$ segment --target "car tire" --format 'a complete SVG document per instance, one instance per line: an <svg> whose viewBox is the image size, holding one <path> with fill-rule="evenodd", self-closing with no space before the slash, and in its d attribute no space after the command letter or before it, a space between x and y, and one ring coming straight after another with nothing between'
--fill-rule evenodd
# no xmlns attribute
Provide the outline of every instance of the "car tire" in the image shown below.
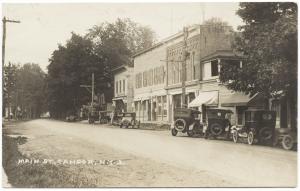
<svg viewBox="0 0 300 191"><path fill-rule="evenodd" d="M285 135L282 140L282 145L285 150L291 150L293 148L294 144L294 143L293 139L291 135Z"/></svg>
<svg viewBox="0 0 300 191"><path fill-rule="evenodd" d="M183 127L182 131L185 131L187 127L186 125L186 121L183 119L177 119L174 124L174 128L178 131L179 130L177 130L180 123L182 123Z"/></svg>
<svg viewBox="0 0 300 191"><path fill-rule="evenodd" d="M222 134L224 130L222 127L222 125L218 123L214 123L210 125L209 130L210 128L210 133L214 136L218 136Z"/></svg>
<svg viewBox="0 0 300 191"><path fill-rule="evenodd" d="M248 133L247 140L248 144L251 145L253 144L254 140L254 135L253 131L251 131Z"/></svg>
<svg viewBox="0 0 300 191"><path fill-rule="evenodd" d="M176 136L178 132L175 128L172 128L171 132L172 136Z"/></svg>
<svg viewBox="0 0 300 191"><path fill-rule="evenodd" d="M233 142L236 143L238 142L238 131L237 130L233 130L232 139L233 137Z"/></svg>
<svg viewBox="0 0 300 191"><path fill-rule="evenodd" d="M89 124L93 124L94 122L95 121L91 118L88 119Z"/></svg>

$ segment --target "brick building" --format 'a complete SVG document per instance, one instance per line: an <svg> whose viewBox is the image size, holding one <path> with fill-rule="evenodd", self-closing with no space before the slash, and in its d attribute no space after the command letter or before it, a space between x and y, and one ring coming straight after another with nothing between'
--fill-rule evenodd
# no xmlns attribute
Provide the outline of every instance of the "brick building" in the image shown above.
<svg viewBox="0 0 300 191"><path fill-rule="evenodd" d="M263 107L259 94L252 97L236 92L227 89L224 85L219 82L219 78L220 70L223 64L234 64L238 67L242 67L242 57L236 54L232 51L231 44L233 36L233 32L231 26L203 25L188 27L187 49L188 53L186 61L186 103L188 103L188 107L193 107L199 109L205 114L206 108L211 107L226 107L234 112L234 119L237 124L244 124L243 113L248 107ZM182 107L181 92L182 94L182 74L183 44L184 36L183 32L179 32L148 49L142 51L134 55L134 75L135 79L134 92L134 107L139 120L151 122L172 122L173 118L173 110L177 107Z"/></svg>

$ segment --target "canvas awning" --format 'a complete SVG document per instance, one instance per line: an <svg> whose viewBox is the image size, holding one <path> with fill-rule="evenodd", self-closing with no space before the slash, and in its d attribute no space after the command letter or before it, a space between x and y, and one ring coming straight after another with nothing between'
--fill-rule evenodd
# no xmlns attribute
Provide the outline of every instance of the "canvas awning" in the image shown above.
<svg viewBox="0 0 300 191"><path fill-rule="evenodd" d="M216 91L208 91L206 92L199 92L199 94L193 101L188 104L188 107L200 107L203 105L201 104L210 105L217 105L218 103L218 93L220 92Z"/></svg>
<svg viewBox="0 0 300 191"><path fill-rule="evenodd" d="M222 101L221 106L227 107L236 106L247 106L250 101L255 98L258 94L253 95L255 96L250 97L250 96L243 93L237 92L236 92L232 94L223 100Z"/></svg>
<svg viewBox="0 0 300 191"><path fill-rule="evenodd" d="M112 101L123 100L124 100L125 97L116 97L112 99Z"/></svg>

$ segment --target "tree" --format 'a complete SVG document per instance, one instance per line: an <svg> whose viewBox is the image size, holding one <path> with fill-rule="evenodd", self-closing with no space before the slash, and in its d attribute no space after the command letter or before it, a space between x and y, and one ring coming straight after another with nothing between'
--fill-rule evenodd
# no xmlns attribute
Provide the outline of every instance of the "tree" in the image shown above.
<svg viewBox="0 0 300 191"><path fill-rule="evenodd" d="M67 42L65 46L59 45L57 50L54 51L49 61L47 81L48 91L48 100L50 115L55 118L62 118L71 113L75 113L81 105L89 101L90 95L86 90L80 87L80 84L91 84L91 74L95 72L96 81L103 72L103 68L100 61L98 59L93 53L93 45L91 41L74 33L73 32L71 38ZM98 87L97 89L100 89L100 84L96 83Z"/></svg>
<svg viewBox="0 0 300 191"><path fill-rule="evenodd" d="M45 80L46 74L42 70L38 64L31 63L27 63L22 66L16 66L15 86L11 93L13 97L11 101L12 101L13 113L17 115L17 111L23 112L23 117L30 118L36 118L40 117L40 114L46 111L46 103L45 84Z"/></svg>
<svg viewBox="0 0 300 191"><path fill-rule="evenodd" d="M89 92L82 88L80 88L80 84L91 84L91 74L95 73L95 88L96 94L104 93L106 100L111 100L113 97L113 78L112 69L123 64L132 65L131 55L140 50L151 46L154 41L154 32L149 28L138 24L128 19L118 19L113 23L105 22L98 26L94 26L85 36L81 36L74 33L65 45L59 45L57 50L54 51L50 59L50 63L48 67L48 74L47 78L48 86L48 97L50 114L56 118L63 118L70 113L76 112L83 104L87 104L91 101Z"/></svg>
<svg viewBox="0 0 300 191"><path fill-rule="evenodd" d="M216 17L211 17L213 18L208 19L203 22L203 25L209 25L224 26L229 26L228 22L224 21L220 18Z"/></svg>
<svg viewBox="0 0 300 191"><path fill-rule="evenodd" d="M222 65L220 78L221 82L226 83L228 88L237 91L248 93L252 95L258 92L262 93L266 99L273 98L280 99L285 98L291 101L292 110L296 113L297 91L297 6L295 3L279 2L273 3L240 3L240 7L237 13L243 20L245 24L239 27L239 33L236 34L235 41L233 45L234 50L243 54L245 59L241 68L234 65L226 64Z"/></svg>

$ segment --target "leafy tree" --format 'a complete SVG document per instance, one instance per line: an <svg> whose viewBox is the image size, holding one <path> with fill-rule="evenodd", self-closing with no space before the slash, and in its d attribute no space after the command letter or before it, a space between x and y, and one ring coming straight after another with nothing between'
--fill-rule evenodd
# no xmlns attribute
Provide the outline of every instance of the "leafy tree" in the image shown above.
<svg viewBox="0 0 300 191"><path fill-rule="evenodd" d="M12 100L13 113L17 115L17 112L22 112L23 116L21 117L32 118L39 118L40 114L46 111L46 103L45 84L45 80L46 74L42 70L38 64L31 63L27 63L22 66L16 66L15 84L14 88L11 92L13 96Z"/></svg>
<svg viewBox="0 0 300 191"><path fill-rule="evenodd" d="M224 26L229 26L228 22L224 21L220 18L216 17L211 17L213 18L208 19L203 22L203 25L209 25Z"/></svg>
<svg viewBox="0 0 300 191"><path fill-rule="evenodd" d="M270 2L256 3L240 3L240 7L237 13L243 20L245 24L239 27L240 32L236 34L235 41L233 46L234 50L243 54L245 59L241 68L231 64L225 64L222 66L220 80L227 84L228 88L238 91L249 93L253 95L258 92L262 93L267 98L285 98L291 101L291 108L296 114L297 90L297 5L294 3L282 2L268 3Z"/></svg>
<svg viewBox="0 0 300 191"><path fill-rule="evenodd" d="M91 74L94 73L96 77L103 72L103 68L97 57L93 53L93 45L91 41L80 36L74 33L73 32L70 40L68 40L65 46L59 45L57 50L54 51L50 59L50 63L48 66L48 74L47 78L48 94L48 99L49 109L51 116L58 118L62 118L71 113L73 113L83 104L88 102L90 97L87 91L80 87L81 84L90 85L91 83Z"/></svg>
<svg viewBox="0 0 300 191"><path fill-rule="evenodd" d="M123 64L132 64L131 59L132 54L140 50L148 47L152 45L154 41L154 33L150 28L142 26L128 19L119 19L113 23L106 22L98 26L94 26L85 36L82 36L72 33L71 39L67 41L66 45L59 45L57 50L54 51L50 59L50 63L48 67L48 74L47 78L48 88L48 98L50 114L56 118L62 118L70 113L74 113L82 105L90 102L90 93L80 87L80 84L91 85L91 74L95 73L95 88L96 94L104 93L107 101L111 100L113 96L113 78L112 69Z"/></svg>

